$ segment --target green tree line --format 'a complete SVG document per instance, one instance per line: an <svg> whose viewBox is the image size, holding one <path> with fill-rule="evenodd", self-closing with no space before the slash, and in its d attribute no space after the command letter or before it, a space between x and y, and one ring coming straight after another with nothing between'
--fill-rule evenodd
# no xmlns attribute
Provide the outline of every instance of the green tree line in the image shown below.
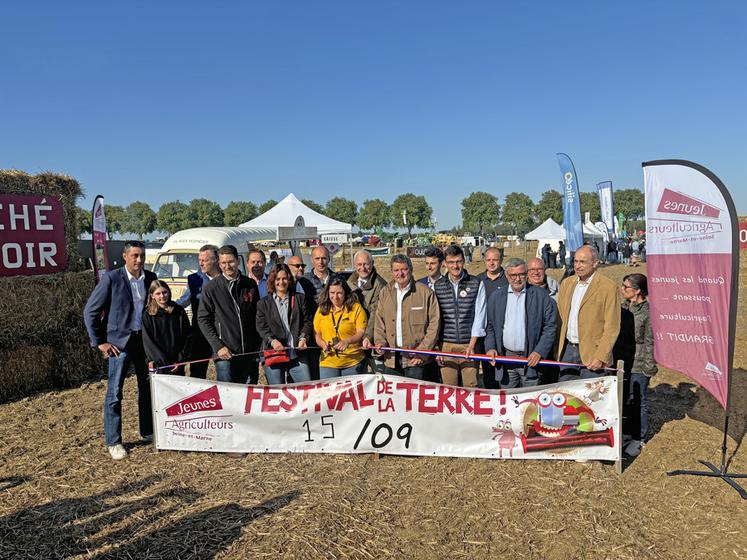
<svg viewBox="0 0 747 560"><path fill-rule="evenodd" d="M171 234L187 228L217 226L237 226L258 216L276 205L277 200L268 200L258 205L249 201L231 201L223 208L218 204L202 197L185 203L178 200L164 203L156 211L145 202L135 201L127 206L109 205L105 207L108 234L133 235L141 238L155 231ZM549 217L562 224L562 200L560 192L548 189L536 203L526 193L512 192L506 195L501 205L497 196L483 191L472 192L461 201L463 226L457 230L482 235L487 233L508 234L524 234ZM400 195L390 203L378 198L364 200L360 206L353 200L342 197L333 197L323 205L307 198L302 200L307 206L333 219L356 225L360 230L372 232L391 227L406 229L410 238L414 228L429 229L435 228L432 209L424 196L407 193ZM621 189L614 192L615 209L631 220L641 220L644 215L644 195L639 189ZM592 221L600 221L600 212L596 192L581 192L581 213L588 211ZM78 207L77 212L80 232L91 233L91 215L89 210Z"/></svg>
<svg viewBox="0 0 747 560"><path fill-rule="evenodd" d="M455 229L481 235L488 233L524 235L549 218L562 225L563 220L562 195L558 190L547 190L536 203L526 193L514 192L508 193L501 205L497 196L481 191L473 192L462 201L462 227ZM622 212L628 221L638 223L645 218L644 195L641 190L632 188L614 190L614 213ZM582 218L587 211L592 222L602 221L597 192L580 192Z"/></svg>

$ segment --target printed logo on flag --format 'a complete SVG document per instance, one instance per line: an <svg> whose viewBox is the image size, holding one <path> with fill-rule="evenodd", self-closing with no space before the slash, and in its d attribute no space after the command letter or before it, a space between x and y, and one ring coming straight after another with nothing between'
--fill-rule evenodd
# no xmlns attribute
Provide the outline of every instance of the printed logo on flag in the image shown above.
<svg viewBox="0 0 747 560"><path fill-rule="evenodd" d="M720 214L720 209L701 201L678 192L665 188L657 208L658 212L694 216L701 217L718 218Z"/></svg>
<svg viewBox="0 0 747 560"><path fill-rule="evenodd" d="M565 187L567 200L572 203L575 198L575 192L573 188L573 173L569 172L565 172L564 177Z"/></svg>
<svg viewBox="0 0 747 560"><path fill-rule="evenodd" d="M715 365L710 362L708 362L704 368L708 375L709 374L713 376L718 375L718 376L722 376L723 374L721 370Z"/></svg>
<svg viewBox="0 0 747 560"><path fill-rule="evenodd" d="M665 187L656 210L660 214L673 214L677 216L669 217L649 217L648 222L648 234L661 236L661 240L671 243L681 243L698 240L713 239L714 234L723 233L723 224L718 220L722 210L712 205Z"/></svg>
<svg viewBox="0 0 747 560"><path fill-rule="evenodd" d="M216 385L176 402L165 409L166 415L170 417L209 411L217 411L223 409L217 385Z"/></svg>

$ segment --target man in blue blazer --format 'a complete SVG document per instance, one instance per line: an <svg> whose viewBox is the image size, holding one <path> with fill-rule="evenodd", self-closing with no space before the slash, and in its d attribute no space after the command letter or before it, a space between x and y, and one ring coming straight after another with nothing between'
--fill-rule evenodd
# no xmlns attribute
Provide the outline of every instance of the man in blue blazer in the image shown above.
<svg viewBox="0 0 747 560"><path fill-rule="evenodd" d="M497 287L487 301L487 322L485 342L486 354L493 356L502 355L528 358L527 366L508 364L496 368L496 376L502 389L540 385L541 375L536 366L541 359L546 359L552 355L557 328L557 306L546 290L527 283L527 264L521 259L513 258L508 261L506 268L509 285Z"/></svg>
<svg viewBox="0 0 747 560"><path fill-rule="evenodd" d="M152 441L153 432L150 389L146 359L142 339L142 314L146 305L148 288L157 275L144 269L145 251L143 243L138 241L130 241L125 244L123 256L124 266L106 273L94 289L84 308L84 320L92 347L97 347L108 360L108 385L104 403L104 422L105 442L112 459L121 460L128 454L122 444L121 431L121 410L124 379L130 364L135 366L138 388L139 433L147 441Z"/></svg>

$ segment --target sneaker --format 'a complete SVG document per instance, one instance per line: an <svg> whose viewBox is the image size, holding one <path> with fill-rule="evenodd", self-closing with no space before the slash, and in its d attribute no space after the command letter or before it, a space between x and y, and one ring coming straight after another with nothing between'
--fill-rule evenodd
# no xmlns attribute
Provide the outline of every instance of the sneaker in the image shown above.
<svg viewBox="0 0 747 560"><path fill-rule="evenodd" d="M644 445L643 441L635 440L631 440L629 444L626 446L625 451L626 454L631 457L635 457L639 455Z"/></svg>
<svg viewBox="0 0 747 560"><path fill-rule="evenodd" d="M632 440L632 436L627 434L624 434L622 438L622 443L623 447L626 447Z"/></svg>
<svg viewBox="0 0 747 560"><path fill-rule="evenodd" d="M151 443L153 442L153 434L148 434L150 435L142 436L142 439L144 442Z"/></svg>
<svg viewBox="0 0 747 560"><path fill-rule="evenodd" d="M122 444L116 444L107 448L113 460L120 460L124 459L127 455L127 451L125 449Z"/></svg>

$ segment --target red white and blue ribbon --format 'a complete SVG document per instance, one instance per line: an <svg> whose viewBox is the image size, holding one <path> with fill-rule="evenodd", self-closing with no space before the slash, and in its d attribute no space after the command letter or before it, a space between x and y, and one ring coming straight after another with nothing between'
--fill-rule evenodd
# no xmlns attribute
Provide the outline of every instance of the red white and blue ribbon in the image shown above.
<svg viewBox="0 0 747 560"><path fill-rule="evenodd" d="M526 365L528 361L527 357L505 356L493 356L485 354L469 354L454 352L448 352L440 350L425 350L379 346L372 346L371 349L384 352L396 352L437 357L444 357L448 358L481 361L522 365ZM550 366L580 368L585 367L585 365L576 363L550 360L540 360L537 365L548 365ZM616 368L599 368L604 370L616 371Z"/></svg>

